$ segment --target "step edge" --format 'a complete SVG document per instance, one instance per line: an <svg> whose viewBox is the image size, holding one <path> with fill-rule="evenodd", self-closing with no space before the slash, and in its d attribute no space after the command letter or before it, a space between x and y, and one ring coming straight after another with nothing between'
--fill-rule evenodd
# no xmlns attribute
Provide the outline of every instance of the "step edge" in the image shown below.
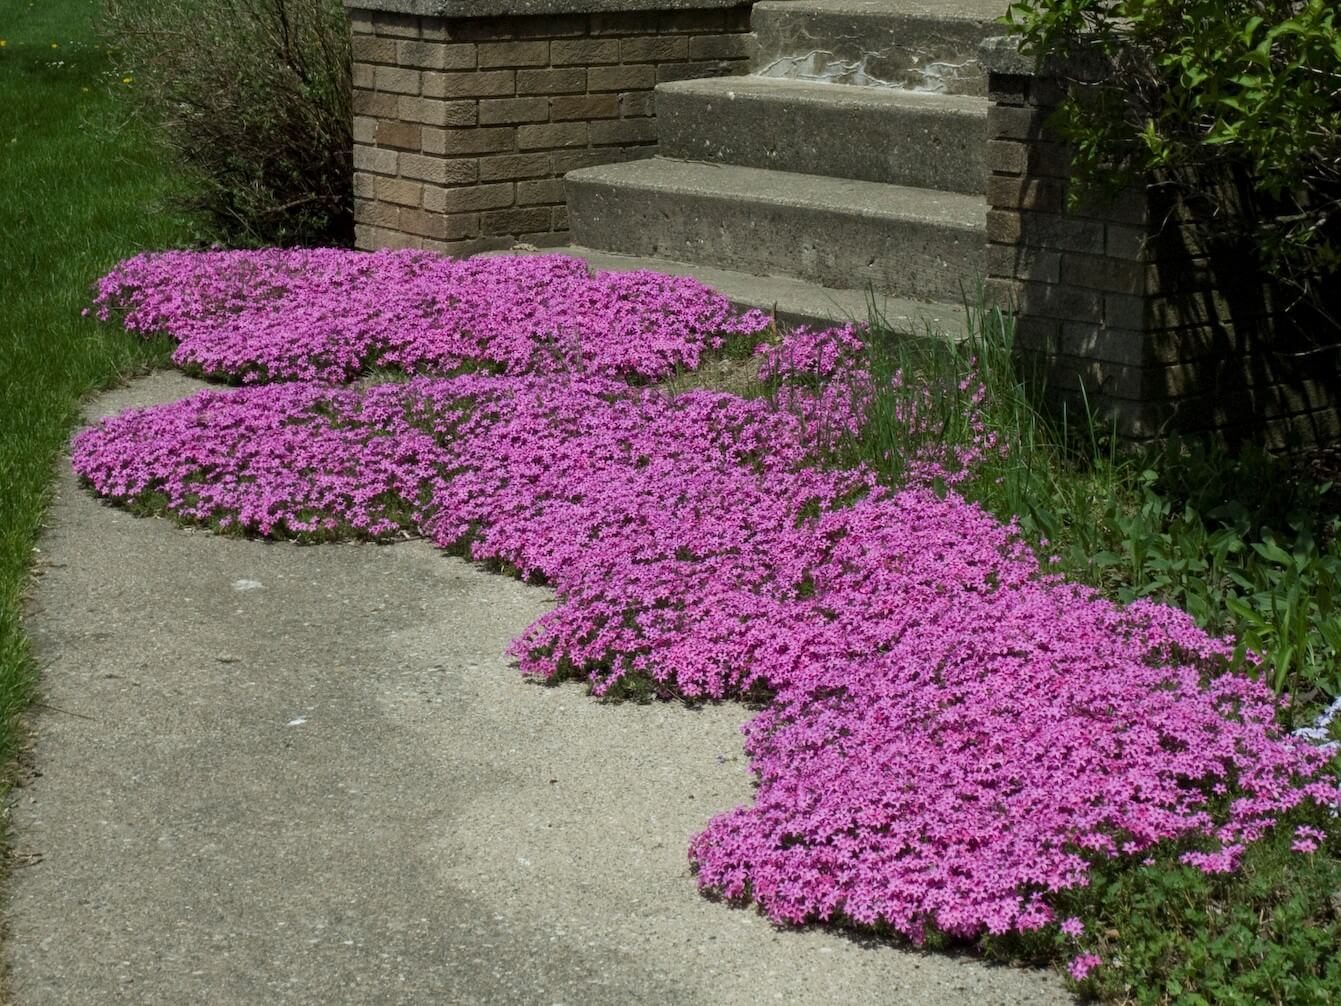
<svg viewBox="0 0 1341 1006"><path fill-rule="evenodd" d="M1004 5L999 15L993 16L966 11L918 9L908 11L876 10L854 3L850 5L807 2L807 0L756 0L751 11L753 28L753 17L758 14L802 18L825 16L890 21L946 22L958 25L975 24L986 26L1003 26L999 19L1008 13Z"/></svg>
<svg viewBox="0 0 1341 1006"><path fill-rule="evenodd" d="M564 176L565 185L613 185L645 192L693 195L701 198L823 210L839 213L848 212L883 217L892 222L908 222L914 219L930 224L977 234L985 234L988 205L983 195L922 188L861 180L812 175L716 162L657 157L575 169ZM656 184L636 175L632 178L609 177L612 172L617 175L649 171L644 165L658 163L700 166L713 172L750 173L761 175L813 180L820 187L837 183L850 187L870 188L876 192L894 190L900 193L925 194L939 201L957 204L961 212L940 217L922 217L906 211L874 209L868 205L835 205L822 202L803 204L773 198L756 190L747 195L702 189L681 184ZM971 208L975 219L966 219Z"/></svg>
<svg viewBox="0 0 1341 1006"><path fill-rule="evenodd" d="M840 299L873 296L875 304L895 312L890 329L898 334L925 335L929 329L917 315L924 312L954 318L957 335L953 336L939 329L932 329L937 335L954 341L967 336L969 313L964 304L941 301L923 301L882 291L869 291L865 289L826 287L791 276L756 274L706 264L619 253L577 245L566 245L532 251L527 249L524 254L560 254L582 259L595 271L648 271L669 275L689 275L715 290L739 307L771 311L776 305L779 314L804 315L811 324L839 325L845 321L865 321L840 308L839 316L815 314L788 297L802 298L806 294L834 294ZM760 280L783 287L778 298L750 296L737 286ZM518 252L503 251L484 253L491 256Z"/></svg>
<svg viewBox="0 0 1341 1006"><path fill-rule="evenodd" d="M927 110L973 120L986 119L991 103L986 97L975 95L949 94L896 87L883 87L830 83L800 78L778 77L751 74L747 76L704 78L658 84L654 91L678 96L711 97L739 86L742 81L752 81L731 100L761 101L776 100L795 100L816 105L830 104L836 99L866 103L871 110L889 108ZM783 91L790 90L796 92L791 95L762 93L776 86Z"/></svg>

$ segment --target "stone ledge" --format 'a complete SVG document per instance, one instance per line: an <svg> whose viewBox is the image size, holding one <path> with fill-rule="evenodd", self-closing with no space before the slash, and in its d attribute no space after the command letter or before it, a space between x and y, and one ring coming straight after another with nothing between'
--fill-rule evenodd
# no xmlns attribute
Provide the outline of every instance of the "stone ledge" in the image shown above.
<svg viewBox="0 0 1341 1006"><path fill-rule="evenodd" d="M345 0L345 6L350 9L449 19L467 18L544 16L579 13L625 13L649 11L668 11L729 8L748 5L751 0Z"/></svg>
<svg viewBox="0 0 1341 1006"><path fill-rule="evenodd" d="M980 63L989 73L1010 76L1045 77L1084 82L1098 82L1110 78L1112 70L1111 60L1101 54L1078 54L1065 58L1050 57L1040 60L1036 55L1020 52L1021 39L1016 35L990 37L983 40L978 49Z"/></svg>

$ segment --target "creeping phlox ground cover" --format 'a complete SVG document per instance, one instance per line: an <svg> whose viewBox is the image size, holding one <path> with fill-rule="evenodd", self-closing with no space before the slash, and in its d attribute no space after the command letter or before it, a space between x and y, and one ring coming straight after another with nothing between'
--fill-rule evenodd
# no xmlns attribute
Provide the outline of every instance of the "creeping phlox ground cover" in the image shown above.
<svg viewBox="0 0 1341 1006"><path fill-rule="evenodd" d="M758 334L768 319L756 311L737 317L727 300L690 279L643 272L590 276L583 262L559 256L461 260L393 252L354 255L339 248L202 253L186 251L144 254L125 261L100 281L95 306L102 319L115 306L129 331L168 333L178 344L172 360L192 373L246 383L280 380L346 381L372 367L446 373L469 368L509 374L581 370L607 375L655 380L698 365L701 353L734 335Z"/></svg>
<svg viewBox="0 0 1341 1006"><path fill-rule="evenodd" d="M1122 608L1047 571L1016 532L947 488L974 456L919 456L901 487L884 486L868 468L823 464L841 438L858 433L874 389L858 329L800 333L761 346L761 373L772 393L750 399L701 390L672 396L616 377L652 381L730 337L762 336L764 318L732 315L719 297L689 280L586 275L582 264L560 258L447 262L420 253L262 252L143 255L103 280L97 302L139 331L162 329L181 341L178 358L219 377L351 379L369 365L420 371L404 380L353 386L302 380L217 391L107 419L76 437L74 467L100 495L219 527L269 535L386 537L408 530L554 587L560 602L512 644L523 670L546 679L583 676L600 695L642 685L685 698L767 697L745 732L758 787L754 803L713 819L689 848L702 887L734 899L752 899L777 921L838 920L885 926L920 942L931 928L957 937L1057 929L1076 949L1070 973L1080 980L1102 965L1075 918L1054 919L1053 896L1086 884L1094 863L1123 860L1136 870L1158 845L1208 873L1231 871L1247 846L1276 828L1296 828L1302 855L1340 794L1326 752L1276 725L1277 700L1264 684L1228 671L1232 645L1201 632L1184 613L1144 601ZM919 423L915 395L903 421Z"/></svg>

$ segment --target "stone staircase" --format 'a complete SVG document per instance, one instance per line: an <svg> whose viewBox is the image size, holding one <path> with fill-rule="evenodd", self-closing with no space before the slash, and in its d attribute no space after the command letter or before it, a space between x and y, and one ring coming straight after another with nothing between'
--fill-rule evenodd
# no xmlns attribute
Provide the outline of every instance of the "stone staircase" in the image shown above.
<svg viewBox="0 0 1341 1006"><path fill-rule="evenodd" d="M659 157L574 170L564 180L575 247L567 248L601 268L646 268L697 275L741 304L773 310L787 323L868 317L872 305L896 328L919 332L963 330L963 300L985 272L986 82L976 60L979 40L1001 30L994 22L1006 0L764 0L753 7L751 75L665 83L656 88Z"/></svg>

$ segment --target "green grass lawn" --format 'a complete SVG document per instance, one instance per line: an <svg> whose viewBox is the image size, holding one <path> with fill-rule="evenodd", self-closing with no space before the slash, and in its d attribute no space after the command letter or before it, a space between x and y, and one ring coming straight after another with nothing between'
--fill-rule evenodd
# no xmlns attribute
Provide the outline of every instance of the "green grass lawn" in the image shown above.
<svg viewBox="0 0 1341 1006"><path fill-rule="evenodd" d="M116 261L141 249L187 245L198 236L189 219L165 205L176 181L162 154L147 145L143 132L124 121L113 90L136 85L114 64L94 32L95 0L0 0L0 190L5 196L0 215L0 295L3 299L0 345L0 757L7 760L18 743L18 719L30 697L37 674L20 625L21 606L53 470L72 430L80 398L164 357L164 346L141 343L81 316L90 285Z"/></svg>

